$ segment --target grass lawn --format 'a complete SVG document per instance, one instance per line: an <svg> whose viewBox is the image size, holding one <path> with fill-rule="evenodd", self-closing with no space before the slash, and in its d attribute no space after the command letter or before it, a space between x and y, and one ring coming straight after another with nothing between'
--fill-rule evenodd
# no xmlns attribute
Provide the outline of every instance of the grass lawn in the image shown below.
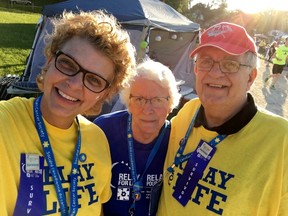
<svg viewBox="0 0 288 216"><path fill-rule="evenodd" d="M26 60L30 52L33 43L37 20L41 17L39 13L35 13L19 11L0 7L0 64L0 77L9 74L16 74L21 75L23 72L26 64Z"/></svg>

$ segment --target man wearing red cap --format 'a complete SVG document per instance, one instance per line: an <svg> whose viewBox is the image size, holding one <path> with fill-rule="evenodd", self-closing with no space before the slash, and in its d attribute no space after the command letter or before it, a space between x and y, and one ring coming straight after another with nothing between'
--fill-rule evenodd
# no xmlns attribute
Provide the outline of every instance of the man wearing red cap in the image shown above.
<svg viewBox="0 0 288 216"><path fill-rule="evenodd" d="M199 46L190 54L195 60L196 90L199 98L193 99L186 103L173 119L168 150L166 158L163 179L163 190L161 196L157 216L184 216L188 215L203 216L213 216L218 215L229 216L233 215L240 216L281 216L288 215L288 121L257 106L249 90L257 75L257 53L255 43L243 27L232 23L222 22L207 29L201 36Z"/></svg>

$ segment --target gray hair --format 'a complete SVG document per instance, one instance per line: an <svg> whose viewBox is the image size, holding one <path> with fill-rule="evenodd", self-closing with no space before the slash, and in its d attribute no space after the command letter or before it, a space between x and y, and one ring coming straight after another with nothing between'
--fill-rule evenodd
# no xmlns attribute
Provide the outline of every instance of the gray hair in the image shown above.
<svg viewBox="0 0 288 216"><path fill-rule="evenodd" d="M258 68L258 60L257 55L249 51L245 53L244 53L243 57L245 58L243 59L246 59L247 64L251 65L252 69Z"/></svg>
<svg viewBox="0 0 288 216"><path fill-rule="evenodd" d="M159 62L154 61L150 59L149 59L141 63L137 66L137 73L134 77L128 84L128 87L124 89L120 92L120 98L123 104L127 107L128 107L130 95L131 93L131 87L136 79L141 77L142 78L149 80L155 81L161 86L168 89L169 95L169 103L171 111L178 105L180 100L181 96L178 89L176 80L171 70L166 66Z"/></svg>

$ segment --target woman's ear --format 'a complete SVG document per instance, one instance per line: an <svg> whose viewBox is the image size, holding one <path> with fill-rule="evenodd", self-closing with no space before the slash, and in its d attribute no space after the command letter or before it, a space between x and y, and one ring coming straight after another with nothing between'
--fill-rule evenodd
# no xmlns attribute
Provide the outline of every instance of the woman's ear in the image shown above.
<svg viewBox="0 0 288 216"><path fill-rule="evenodd" d="M95 100L100 101L104 99L105 101L107 96L108 96L109 92L108 90L105 91L104 89L104 91L98 94L95 98Z"/></svg>
<svg viewBox="0 0 288 216"><path fill-rule="evenodd" d="M50 64L53 58L52 56L47 59L47 64Z"/></svg>

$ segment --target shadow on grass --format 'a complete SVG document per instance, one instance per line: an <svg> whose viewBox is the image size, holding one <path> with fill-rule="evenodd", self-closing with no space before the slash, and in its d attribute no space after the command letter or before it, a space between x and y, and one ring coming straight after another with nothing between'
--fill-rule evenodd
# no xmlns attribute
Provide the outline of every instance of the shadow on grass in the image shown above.
<svg viewBox="0 0 288 216"><path fill-rule="evenodd" d="M11 67L23 67L27 64L7 64L5 65L0 65L0 69L7 69Z"/></svg>
<svg viewBox="0 0 288 216"><path fill-rule="evenodd" d="M0 30L1 34L0 47L3 48L13 48L26 49L30 49L33 43L34 38L36 29L36 25L34 24L22 24L12 23L6 24L4 23L0 24Z"/></svg>
<svg viewBox="0 0 288 216"><path fill-rule="evenodd" d="M41 4L35 4L31 6L30 5L16 4L12 5L9 1L7 2L0 2L0 11L8 12L19 13L21 13L20 14L24 12L25 13L35 13L40 14L42 9L42 6L38 6Z"/></svg>

